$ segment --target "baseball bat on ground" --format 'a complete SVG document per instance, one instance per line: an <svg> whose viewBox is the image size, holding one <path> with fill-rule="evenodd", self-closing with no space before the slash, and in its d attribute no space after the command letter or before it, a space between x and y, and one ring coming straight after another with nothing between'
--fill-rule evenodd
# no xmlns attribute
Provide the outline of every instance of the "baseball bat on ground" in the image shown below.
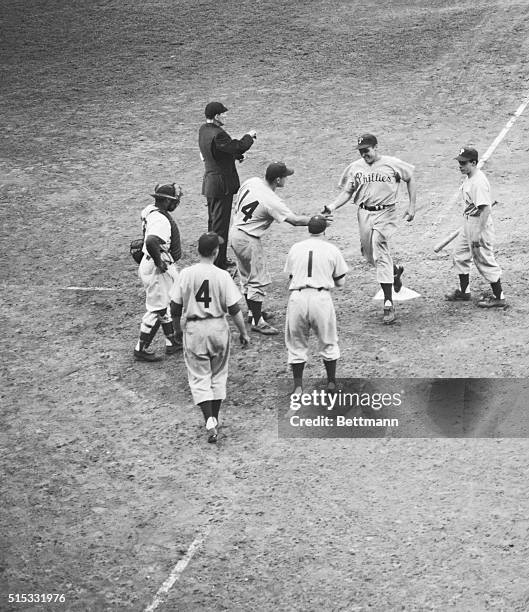
<svg viewBox="0 0 529 612"><path fill-rule="evenodd" d="M456 238L462 230L464 228L460 227L452 232L437 243L435 244L433 249L435 253L439 252L441 250Z"/></svg>

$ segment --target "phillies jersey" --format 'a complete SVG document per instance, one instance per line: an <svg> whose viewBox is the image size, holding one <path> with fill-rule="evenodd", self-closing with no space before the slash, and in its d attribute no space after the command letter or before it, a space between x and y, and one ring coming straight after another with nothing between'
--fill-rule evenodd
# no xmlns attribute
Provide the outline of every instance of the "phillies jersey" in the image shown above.
<svg viewBox="0 0 529 612"><path fill-rule="evenodd" d="M471 216L480 216L480 206L491 206L493 202L490 185L488 180L484 173L478 169L472 177L466 176L461 186L465 207L464 214Z"/></svg>
<svg viewBox="0 0 529 612"><path fill-rule="evenodd" d="M344 276L348 269L347 265L339 249L322 237L313 236L292 246L288 254L284 271L292 277L289 286L290 291L309 287L319 289L331 289L335 287L334 280Z"/></svg>
<svg viewBox="0 0 529 612"><path fill-rule="evenodd" d="M382 155L379 160L370 165L362 158L353 162L346 170L342 176L343 188L353 195L353 203L358 204L366 204L370 206L389 206L396 203L398 190L401 179L407 181L413 176L414 166L395 157Z"/></svg>
<svg viewBox="0 0 529 612"><path fill-rule="evenodd" d="M224 317L229 308L243 298L228 272L219 268L212 263L200 262L182 270L170 293L171 300L178 304L183 304L183 316L187 319L200 319Z"/></svg>
<svg viewBox="0 0 529 612"><path fill-rule="evenodd" d="M247 180L242 184L237 194L233 226L252 236L260 238L274 221L282 222L293 213L278 195L272 190L264 179L256 177Z"/></svg>

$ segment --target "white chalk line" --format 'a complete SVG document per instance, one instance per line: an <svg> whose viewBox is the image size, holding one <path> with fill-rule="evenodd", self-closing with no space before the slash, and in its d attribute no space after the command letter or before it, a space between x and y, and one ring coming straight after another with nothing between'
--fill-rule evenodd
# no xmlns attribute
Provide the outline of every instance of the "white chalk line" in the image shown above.
<svg viewBox="0 0 529 612"><path fill-rule="evenodd" d="M479 161L476 167L480 168L484 165L497 147L512 127L516 121L522 114L529 103L529 96L524 100L520 105L511 118L497 136ZM459 196L460 189L459 187L450 199L447 205L443 206L441 211L437 219L433 224L433 226L437 226L456 202ZM433 228L429 234L433 234L434 230Z"/></svg>
<svg viewBox="0 0 529 612"><path fill-rule="evenodd" d="M202 533L193 540L183 557L177 563L170 573L168 577L158 590L153 600L149 606L143 612L153 612L162 603L169 591L180 577L182 573L186 568L196 552L200 547L209 534L212 526L208 524Z"/></svg>
<svg viewBox="0 0 529 612"><path fill-rule="evenodd" d="M110 287L95 287L87 286L89 287L77 286L64 286L42 285L18 285L14 284L10 285L5 283L1 286L5 290L11 289L18 290L18 289L25 290L29 289L34 290L45 290L43 289L53 290L70 291L68 290L77 291L94 291L98 292L110 291L108 292L117 291L122 291L124 290L117 287L108 288Z"/></svg>

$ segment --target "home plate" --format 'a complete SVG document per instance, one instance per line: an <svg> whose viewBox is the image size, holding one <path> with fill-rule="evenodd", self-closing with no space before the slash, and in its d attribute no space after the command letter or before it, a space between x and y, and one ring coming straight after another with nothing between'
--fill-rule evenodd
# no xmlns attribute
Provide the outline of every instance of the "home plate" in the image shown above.
<svg viewBox="0 0 529 612"><path fill-rule="evenodd" d="M404 286L403 285L401 289L397 294L394 290L392 293L394 302L401 301L405 301L420 297L420 294ZM381 288L377 293L372 299L375 300L384 300L384 294Z"/></svg>

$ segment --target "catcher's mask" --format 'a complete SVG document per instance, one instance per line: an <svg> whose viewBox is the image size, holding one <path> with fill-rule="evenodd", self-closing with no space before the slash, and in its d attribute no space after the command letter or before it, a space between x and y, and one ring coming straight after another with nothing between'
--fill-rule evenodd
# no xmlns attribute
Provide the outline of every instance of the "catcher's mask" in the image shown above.
<svg viewBox="0 0 529 612"><path fill-rule="evenodd" d="M154 193L149 194L157 200L160 199L167 199L179 202L183 194L181 187L175 183L162 185L157 184L154 189Z"/></svg>

